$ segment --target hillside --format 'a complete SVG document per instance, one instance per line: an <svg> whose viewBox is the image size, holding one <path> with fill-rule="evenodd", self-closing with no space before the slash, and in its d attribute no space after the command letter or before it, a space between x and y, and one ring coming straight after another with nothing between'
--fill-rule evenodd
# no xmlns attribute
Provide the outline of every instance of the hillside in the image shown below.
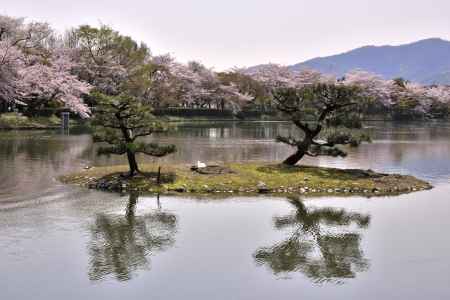
<svg viewBox="0 0 450 300"><path fill-rule="evenodd" d="M306 68L311 68L319 71L323 73L329 73L341 76L350 70L361 69L381 75L387 79L398 77L402 77L412 81L428 84L450 84L450 42L442 39L434 38L398 46L366 46L341 54L325 57L316 58L297 64L290 66L293 70L300 70Z"/></svg>

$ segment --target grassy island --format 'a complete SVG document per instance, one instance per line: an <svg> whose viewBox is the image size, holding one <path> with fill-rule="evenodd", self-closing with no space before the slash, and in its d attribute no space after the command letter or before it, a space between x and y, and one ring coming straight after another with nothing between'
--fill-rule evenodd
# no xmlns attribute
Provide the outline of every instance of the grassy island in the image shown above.
<svg viewBox="0 0 450 300"><path fill-rule="evenodd" d="M348 195L381 196L402 194L433 188L430 184L412 176L376 173L370 170L342 169L307 166L288 166L280 164L246 163L232 163L221 166L210 166L206 168L193 170L187 165L180 165L174 166L162 165L162 171L159 177L160 185L157 184L158 178L157 166L153 164L142 165L140 174L130 178L122 176L127 170L127 166L99 167L93 167L78 173L60 177L61 182L97 189L118 192L130 192L135 191L143 193L209 195L213 194L219 196L240 194L247 195L262 193L269 194L300 194L313 196L328 195Z"/></svg>

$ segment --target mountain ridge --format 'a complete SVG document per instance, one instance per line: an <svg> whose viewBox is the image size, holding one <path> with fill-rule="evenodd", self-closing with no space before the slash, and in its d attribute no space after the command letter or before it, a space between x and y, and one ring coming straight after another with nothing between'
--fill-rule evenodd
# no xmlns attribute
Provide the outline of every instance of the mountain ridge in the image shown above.
<svg viewBox="0 0 450 300"><path fill-rule="evenodd" d="M378 74L387 79L391 79L397 77L402 77L408 80L419 82L425 84L450 84L450 41L439 38L430 38L396 46L388 45L377 46L371 45L364 46L349 51L334 55L314 58L288 67L293 70L300 70L308 68L342 77L346 72L356 69L360 69Z"/></svg>

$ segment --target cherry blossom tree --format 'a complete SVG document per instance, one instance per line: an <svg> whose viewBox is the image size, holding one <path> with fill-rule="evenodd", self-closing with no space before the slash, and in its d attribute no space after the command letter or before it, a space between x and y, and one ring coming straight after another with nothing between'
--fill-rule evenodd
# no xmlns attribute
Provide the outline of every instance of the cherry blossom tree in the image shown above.
<svg viewBox="0 0 450 300"><path fill-rule="evenodd" d="M176 61L171 57L166 55L154 58L154 62L163 66L160 69L163 75L164 80L160 81L161 90L165 90L165 95L173 101L164 104L173 104L186 107L198 107L219 108L224 109L226 106L234 110L239 110L244 103L254 98L250 95L240 91L236 85L230 82L225 83L221 81L217 73L198 62L192 61L187 64L183 64Z"/></svg>
<svg viewBox="0 0 450 300"><path fill-rule="evenodd" d="M358 86L361 90L361 91L365 96L381 103L388 108L392 103L393 99L391 98L392 88L392 81L388 81L383 79L382 77L372 73L361 70L355 70L345 74L345 75L341 82L346 85L351 86Z"/></svg>
<svg viewBox="0 0 450 300"><path fill-rule="evenodd" d="M382 106L396 118L416 118L425 116L429 114L434 114L433 110L439 110L444 113L448 110L448 106L450 102L450 88L443 86L434 86L428 87L399 78L388 80L383 79L382 77L372 73L360 70L348 72L341 81L343 84L351 86L358 86L367 98L371 99L370 104Z"/></svg>
<svg viewBox="0 0 450 300"><path fill-rule="evenodd" d="M4 105L8 104L13 103L15 98L16 94L17 85L19 81L19 75L18 71L23 67L23 55L21 51L16 47L12 47L8 45L5 41L0 41L0 55L1 59L0 64L0 104L3 103Z"/></svg>
<svg viewBox="0 0 450 300"><path fill-rule="evenodd" d="M130 37L121 35L120 33L107 26L103 25L97 28L85 25L79 27L76 31L76 35L81 53L80 59L81 63L78 72L80 77L94 86L96 90L108 95L118 95L124 92L129 92L141 93L141 90L137 91L137 86L133 84L135 80L143 79L143 71L150 60L150 53L148 47L144 44L139 44Z"/></svg>
<svg viewBox="0 0 450 300"><path fill-rule="evenodd" d="M265 111L266 106L270 104L270 95L262 83L254 79L250 76L239 72L239 69L235 69L225 72L218 73L219 80L225 85L234 85L242 95L250 95L253 99L242 104L245 106L255 106Z"/></svg>
<svg viewBox="0 0 450 300"><path fill-rule="evenodd" d="M271 63L259 66L253 68L240 70L242 73L250 76L256 80L263 83L269 90L280 87L289 88L299 88L304 86L322 83L334 83L336 80L334 76L321 74L320 72L310 69L306 69L299 71L292 71L289 67Z"/></svg>
<svg viewBox="0 0 450 300"><path fill-rule="evenodd" d="M200 106L203 106L219 108L223 110L226 106L235 112L240 110L242 106L253 99L253 96L239 91L238 87L232 82L225 84L221 81L217 73L198 62L193 61L188 64L188 68L197 75L197 93L196 97L198 100Z"/></svg>
<svg viewBox="0 0 450 300"><path fill-rule="evenodd" d="M36 36L43 36L47 34L47 30L41 34L35 33L36 30L45 26L39 26L36 24L25 25L23 19L0 15L0 98L0 102L12 103L16 98L17 83L19 82L19 71L24 65L24 56L23 49L31 50L32 46L38 46L41 39Z"/></svg>
<svg viewBox="0 0 450 300"><path fill-rule="evenodd" d="M86 118L89 114L89 110L82 100L82 96L89 92L90 86L80 80L73 74L73 70L77 65L71 53L64 49L49 47L49 40L53 33L48 24L35 22L25 23L23 19L4 16L0 16L0 100L11 103L18 100L26 103L33 108L41 107L53 100Z"/></svg>
<svg viewBox="0 0 450 300"><path fill-rule="evenodd" d="M267 88L271 89L279 87L293 87L293 74L288 67L270 63L265 65L259 66L253 68L240 70L242 73L250 76L256 80L263 83Z"/></svg>
<svg viewBox="0 0 450 300"><path fill-rule="evenodd" d="M450 103L450 86L446 86L440 85L438 86L432 86L426 89L425 94L429 97L433 98L440 102L448 104Z"/></svg>
<svg viewBox="0 0 450 300"><path fill-rule="evenodd" d="M83 101L82 96L90 92L91 86L87 83L79 80L77 76L72 74L70 71L78 65L71 57L71 51L66 49L54 49L50 57L46 59L45 63L34 57L28 57L26 60L26 67L19 69L20 80L18 84L18 89L21 97L29 106L35 110L44 107L48 102L55 101L58 103L83 117L89 117L90 111Z"/></svg>
<svg viewBox="0 0 450 300"><path fill-rule="evenodd" d="M434 99L430 106L428 110L432 116L441 117L447 117L450 113L450 86L433 86L428 88L427 88L425 92L428 97Z"/></svg>
<svg viewBox="0 0 450 300"><path fill-rule="evenodd" d="M168 56L164 56L158 60L160 60L166 68L165 79L165 87L170 91L171 97L173 100L171 104L183 106L189 106L200 105L200 98L207 92L201 88L199 83L201 79L200 75L186 65L177 62L174 58Z"/></svg>

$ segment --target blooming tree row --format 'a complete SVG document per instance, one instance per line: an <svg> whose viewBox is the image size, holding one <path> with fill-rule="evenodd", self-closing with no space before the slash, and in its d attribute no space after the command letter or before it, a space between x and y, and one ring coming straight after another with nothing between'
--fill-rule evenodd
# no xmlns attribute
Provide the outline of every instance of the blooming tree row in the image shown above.
<svg viewBox="0 0 450 300"><path fill-rule="evenodd" d="M123 35L107 26L93 27L85 25L68 31L62 36L58 35L45 23L30 22L26 23L23 19L0 15L0 103L7 104L17 103L26 104L28 111L37 111L48 106L57 106L66 107L86 118L91 113L88 104L95 107L95 102L88 94L93 90L112 96L126 93L153 107L178 106L186 107L227 108L238 110L254 98L248 92L244 92L233 82L223 82L217 73L198 62L180 63L168 55L152 56L148 47L144 43L139 44L131 38Z"/></svg>
<svg viewBox="0 0 450 300"><path fill-rule="evenodd" d="M171 106L192 107L224 109L226 107L234 110L238 110L254 98L251 94L246 91L241 90L234 82L224 82L217 73L196 61L192 61L186 64L181 64L168 55L153 57L152 62L161 69L160 79L153 91L150 101L154 107L165 106Z"/></svg>
<svg viewBox="0 0 450 300"><path fill-rule="evenodd" d="M317 84L336 84L359 87L366 98L371 100L367 107L388 111L396 114L425 115L448 111L450 100L450 88L446 86L424 86L399 79L393 80L386 80L375 74L359 70L350 72L341 79L312 70L294 71L288 67L275 64L269 64L247 69L237 69L226 72L219 73L195 61L183 64L168 55L153 56L146 44L139 43L107 26L92 27L82 26L68 31L63 35L58 35L47 23L33 22L25 22L24 19L0 15L0 108L15 102L27 105L28 111L37 111L48 106L66 107L84 117L88 117L91 113L89 107L96 106L95 99L88 94L93 91L102 93L109 96L127 94L152 107L190 107L240 110L248 106L264 107L273 103L273 90L279 88L300 88Z"/></svg>
<svg viewBox="0 0 450 300"><path fill-rule="evenodd" d="M365 99L369 99L372 107L375 105L380 107L395 114L408 114L423 115L434 113L436 108L441 111L447 111L450 104L450 86L425 86L400 79L386 80L375 74L360 70L355 70L348 73L343 78L338 78L315 71L306 69L301 71L296 71L292 70L288 67L274 64L268 64L254 68L237 70L240 72L247 75L260 82L270 91L279 88L300 88L320 84L339 84L349 86L358 87Z"/></svg>

